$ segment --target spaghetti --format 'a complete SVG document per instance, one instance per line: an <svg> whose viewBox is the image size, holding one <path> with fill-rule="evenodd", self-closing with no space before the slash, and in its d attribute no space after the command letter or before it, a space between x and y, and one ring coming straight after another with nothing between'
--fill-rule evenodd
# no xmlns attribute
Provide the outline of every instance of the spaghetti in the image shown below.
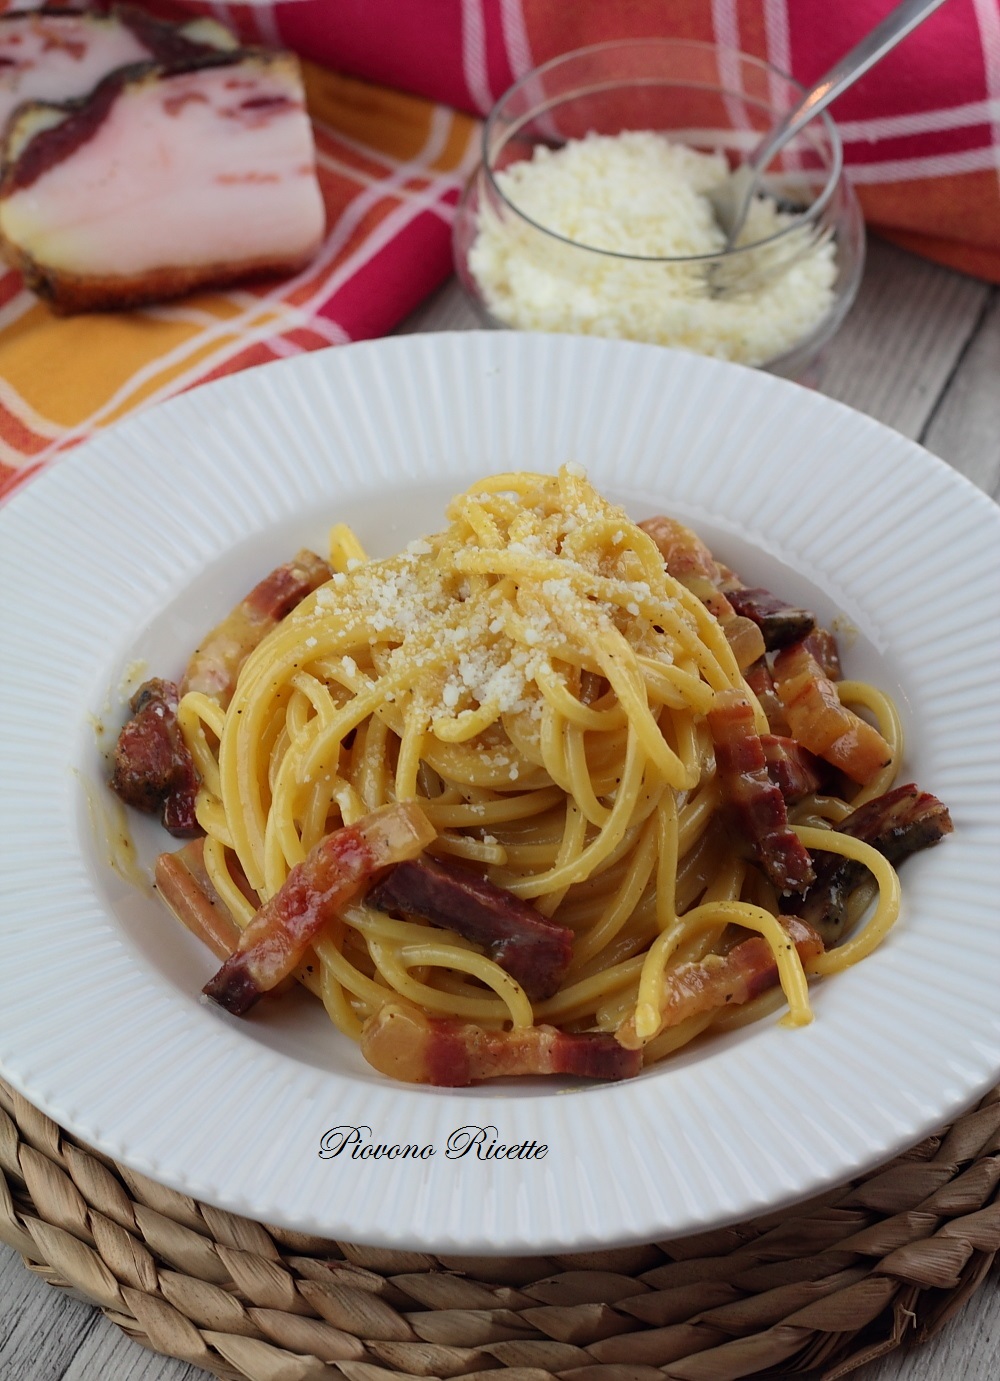
<svg viewBox="0 0 1000 1381"><path fill-rule="evenodd" d="M837 972L870 952L893 925L900 902L894 869L873 845L829 827L892 785L901 751L899 720L888 698L870 686L843 682L839 694L875 718L876 764L864 785L808 793L792 808L777 854L806 848L859 863L877 886L874 910L857 935L836 949L796 935L771 834L746 834L733 788L776 791L759 766L736 762L747 743L755 753L774 728L746 658L761 651L718 590L710 599L653 537L603 498L574 467L553 476L513 472L484 480L451 502L446 529L385 560L368 561L350 530L335 528L330 548L334 575L285 616L245 659L229 703L195 689L180 698L178 721L200 779L196 807L209 883L243 932L330 834L398 801L416 803L434 833L428 853L459 875L472 872L573 934L571 956L555 992L533 1000L485 946L402 907L390 913L356 898L328 919L298 970L339 1029L371 1054L374 1031L442 1020L477 1029L477 1043L541 1029L616 1034L618 1044L656 1060L711 1025L752 1018L770 1004L775 969L794 1025L810 1021L807 974ZM755 672L775 660L756 656ZM833 766L826 777L848 782Z"/></svg>

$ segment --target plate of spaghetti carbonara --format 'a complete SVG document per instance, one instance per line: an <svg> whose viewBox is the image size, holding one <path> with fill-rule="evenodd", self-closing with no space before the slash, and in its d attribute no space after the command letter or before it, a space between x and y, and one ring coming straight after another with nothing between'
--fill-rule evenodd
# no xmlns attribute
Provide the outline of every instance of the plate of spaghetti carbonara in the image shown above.
<svg viewBox="0 0 1000 1381"><path fill-rule="evenodd" d="M1000 517L989 501L915 445L847 409L763 375L639 345L475 333L391 341L321 353L207 387L118 428L29 489L1 516L11 574L32 554L45 576L11 620L11 649L29 673L60 647L59 674L7 677L0 704L16 794L4 789L9 837L51 839L44 869L15 865L0 881L0 1070L84 1139L185 1193L264 1219L339 1238L456 1251L525 1251L644 1240L715 1226L816 1192L899 1150L967 1103L1000 1074L1000 941L990 915L1000 866L987 841L1000 800L1000 732L988 693L1000 671L1000 616L987 594L1000 571Z"/></svg>

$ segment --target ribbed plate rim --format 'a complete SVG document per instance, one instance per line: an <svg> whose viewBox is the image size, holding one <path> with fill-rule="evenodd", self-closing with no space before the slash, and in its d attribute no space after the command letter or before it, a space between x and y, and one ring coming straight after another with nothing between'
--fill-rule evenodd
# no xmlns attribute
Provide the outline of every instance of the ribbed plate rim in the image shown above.
<svg viewBox="0 0 1000 1381"><path fill-rule="evenodd" d="M985 923L999 887L1000 729L990 693L1000 669L1000 615L990 594L1000 576L1000 509L920 446L840 404L761 373L652 346L515 333L463 332L390 339L314 353L223 379L114 426L33 481L0 512L0 583L18 596L0 606L0 827L11 848L0 875L0 1074L63 1126L103 1152L187 1194L257 1219L346 1240L447 1253L569 1250L674 1236L738 1220L821 1191L875 1165L954 1116L1000 1077L1000 1015L985 1000L1000 981L1000 936ZM885 952L823 991L818 1020L804 1035L765 1028L718 1059L700 1060L634 1083L541 1096L509 1089L467 1095L356 1083L247 1042L201 1008L189 1010L157 975L141 966L102 907L81 833L82 790L70 755L121 666L120 649L172 597L233 546L299 518L318 484L367 495L487 473L506 457L541 469L581 459L599 485L661 500L784 563L849 607L869 642L906 667L928 641L948 655L909 690L905 713L926 731L915 756L959 815L957 836L912 865L908 927ZM318 1157L318 1135L336 1120L371 1124L377 1139L427 1140L439 1148L432 1162L346 1163ZM551 1146L546 1159L503 1164L445 1160L445 1132L470 1120ZM935 927L938 911L975 953L943 942ZM934 708L958 706L962 725L934 721ZM50 841L40 870L32 847Z"/></svg>

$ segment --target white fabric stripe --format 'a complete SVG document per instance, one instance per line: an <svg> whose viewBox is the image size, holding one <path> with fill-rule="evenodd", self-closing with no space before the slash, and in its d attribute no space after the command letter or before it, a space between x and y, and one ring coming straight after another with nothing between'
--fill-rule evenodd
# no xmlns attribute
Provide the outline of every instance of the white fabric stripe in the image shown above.
<svg viewBox="0 0 1000 1381"><path fill-rule="evenodd" d="M534 66L521 0L500 0L500 15L505 47L510 68L515 79L520 78Z"/></svg>
<svg viewBox="0 0 1000 1381"><path fill-rule="evenodd" d="M997 150L993 147L982 147L966 151L908 159L887 160L882 162L850 165L847 173L854 184L875 184L910 181L919 179L945 177L997 168Z"/></svg>
<svg viewBox="0 0 1000 1381"><path fill-rule="evenodd" d="M361 157L375 160L383 165L397 170L403 168L413 170L416 166L413 161L402 161L387 152L373 150L372 146L351 137L341 130L314 118L312 122L315 128L339 144L354 151ZM446 107L434 105L431 126L425 146L426 153L422 150L418 158L430 164L444 151L450 132L451 116ZM455 171L456 176L460 175L468 163L468 149ZM360 176L360 170L351 165L349 170L353 176ZM323 154L324 159L336 156ZM470 147L475 144L475 140L470 139Z"/></svg>
<svg viewBox="0 0 1000 1381"><path fill-rule="evenodd" d="M42 438L58 439L63 432L63 428L49 419L41 416L28 404L24 401L19 393L4 377L0 375L0 401L24 426ZM10 448L13 455L17 458L16 462L8 459L8 463L16 463L19 467L34 462L40 456L28 456L14 448ZM1 453L6 459L6 452Z"/></svg>
<svg viewBox="0 0 1000 1381"><path fill-rule="evenodd" d="M21 452L16 450L0 438L0 461L15 471L24 471L37 463L41 463L36 457L28 456ZM17 490L8 488L0 498L0 506L10 502Z"/></svg>
<svg viewBox="0 0 1000 1381"><path fill-rule="evenodd" d="M516 80L524 76L536 65L532 55L521 0L500 0L500 14L505 50L510 68ZM535 137L549 140L555 145L565 141L551 113L546 111L534 116L532 123L532 132ZM535 78L523 88L523 99L526 104L530 101L536 107L544 102L545 94L542 78Z"/></svg>
<svg viewBox="0 0 1000 1381"><path fill-rule="evenodd" d="M737 0L711 0L713 27L717 42L725 49L740 50L740 40L737 7ZM724 85L731 91L742 92L742 74L739 59L723 51L719 58L719 72ZM745 103L738 96L726 95L723 101L735 129L747 129L753 127Z"/></svg>
<svg viewBox="0 0 1000 1381"><path fill-rule="evenodd" d="M995 0L972 0L980 34L988 96L992 99L1000 97L1000 8ZM1000 182L1000 119L994 119L991 128L993 160Z"/></svg>
<svg viewBox="0 0 1000 1381"><path fill-rule="evenodd" d="M39 301L38 297L22 286L19 290L0 310L0 331L22 318L33 306L37 306ZM4 269L4 272L13 271Z"/></svg>
<svg viewBox="0 0 1000 1381"><path fill-rule="evenodd" d="M486 55L486 32L481 0L461 0L463 74L470 96L477 109L484 114L488 113L494 102L489 83Z"/></svg>
<svg viewBox="0 0 1000 1381"><path fill-rule="evenodd" d="M467 152L460 165L452 172L431 173L429 166L415 171L412 163L404 164L387 156L381 159L383 163L405 172L404 179L395 181L393 187L394 194L403 198L416 200L450 224L453 212L439 201L434 206L426 206L425 190L406 187L403 183L407 177L422 176L432 178L439 184L450 183L457 190L463 186L473 161ZM435 106L432 113L430 131L420 156L422 163L431 164L444 152L451 129L451 116L443 107ZM383 173L367 173L353 165L340 160L337 156L317 149L317 161L320 166L343 175L374 189L384 188L389 185ZM371 156L371 150L345 138L331 128L330 133L339 141Z"/></svg>
<svg viewBox="0 0 1000 1381"><path fill-rule="evenodd" d="M792 63L789 23L788 0L764 0L763 15L768 62L782 73L791 75ZM789 94L787 84L774 73L769 73L769 88L771 103L776 110L786 109ZM802 168L801 150L794 144L785 151L784 164L790 171Z"/></svg>
<svg viewBox="0 0 1000 1381"><path fill-rule="evenodd" d="M434 203L454 188L454 184L445 176L433 180L422 195L416 195L408 201L403 201L394 211L389 213L355 251L354 255L344 261L314 296L307 305L312 306L333 297L351 276L359 271L387 245L399 231L420 215L433 208Z"/></svg>
<svg viewBox="0 0 1000 1381"><path fill-rule="evenodd" d="M767 60L782 73L790 74L792 65L787 4L787 0L764 0L763 14L767 52ZM779 103L784 95L784 83L772 74L770 80L771 98L775 105Z"/></svg>
<svg viewBox="0 0 1000 1381"><path fill-rule="evenodd" d="M429 165L434 163L445 151L452 127L453 117L449 109L436 103L432 108L430 125L425 141L418 156L419 162L412 160L403 164L397 162L397 166L405 169L408 176L422 170L430 176ZM444 177L448 174L436 174Z"/></svg>
<svg viewBox="0 0 1000 1381"><path fill-rule="evenodd" d="M434 215L446 225L450 227L454 218L454 208L441 201L428 203L426 189L401 189L394 189L393 197L405 203L411 203L420 209ZM452 190L460 190L462 184L460 180L445 176L435 180L436 184ZM376 192L384 186L384 182L373 180L363 184Z"/></svg>
<svg viewBox="0 0 1000 1381"><path fill-rule="evenodd" d="M947 108L853 121L838 122L838 128L844 142L878 142L879 140L1000 123L1000 96Z"/></svg>
<svg viewBox="0 0 1000 1381"><path fill-rule="evenodd" d="M305 352L305 347L295 343L284 336L275 336L266 342L273 354L280 358L288 358Z"/></svg>
<svg viewBox="0 0 1000 1381"><path fill-rule="evenodd" d="M14 471L26 471L37 464L44 464L40 456L29 456L17 450L4 440L0 439L0 461ZM0 507L10 502L18 491L19 485L12 488L8 487L0 498Z"/></svg>
<svg viewBox="0 0 1000 1381"><path fill-rule="evenodd" d="M255 23L261 42L265 45L279 48L283 46L281 36L278 28L275 4L270 0L260 0L255 6Z"/></svg>
<svg viewBox="0 0 1000 1381"><path fill-rule="evenodd" d="M211 313L184 305L170 304L145 309L143 314L151 319L197 326L207 330L214 329L219 323L219 317ZM308 330L325 339L331 344L342 344L344 339L344 333L324 318L309 317L296 323L293 311L284 320L274 323L282 333L299 329ZM231 302L245 313L254 309L256 300L253 295L245 292L233 292L229 294Z"/></svg>
<svg viewBox="0 0 1000 1381"><path fill-rule="evenodd" d="M385 179L366 175L358 170L331 157L318 154L317 159L319 165L331 171L340 172L367 188L377 191L386 186ZM426 205L425 190L418 188L397 187L393 189L392 195L404 201L412 201L420 204L424 209L432 212L449 226L453 220L453 209L440 202L430 206ZM462 188L464 179L448 174L438 176L437 181L456 190Z"/></svg>
<svg viewBox="0 0 1000 1381"><path fill-rule="evenodd" d="M322 338L331 346L346 343L347 335L339 325L330 319L319 317L312 313L303 315L304 319L300 321L296 320L294 313L278 323L278 330L283 333L298 330L308 331ZM246 311L252 309L252 298L249 293L233 294L233 303Z"/></svg>

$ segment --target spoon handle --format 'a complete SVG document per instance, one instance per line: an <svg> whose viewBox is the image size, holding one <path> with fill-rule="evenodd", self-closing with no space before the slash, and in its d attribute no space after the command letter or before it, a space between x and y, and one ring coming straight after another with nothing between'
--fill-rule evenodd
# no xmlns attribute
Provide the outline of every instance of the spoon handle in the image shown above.
<svg viewBox="0 0 1000 1381"><path fill-rule="evenodd" d="M781 147L942 4L945 0L903 0L890 13L820 79L785 116L747 160L755 172L762 172Z"/></svg>

